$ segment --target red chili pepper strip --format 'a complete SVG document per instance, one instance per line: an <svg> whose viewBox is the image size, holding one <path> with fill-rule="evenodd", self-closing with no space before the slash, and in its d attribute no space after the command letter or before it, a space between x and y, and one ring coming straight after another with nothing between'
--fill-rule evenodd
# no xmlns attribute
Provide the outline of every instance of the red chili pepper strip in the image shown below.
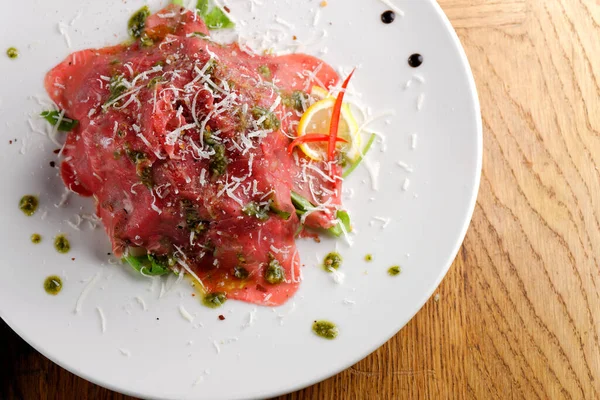
<svg viewBox="0 0 600 400"><path fill-rule="evenodd" d="M339 125L341 114L341 107L342 109L344 95L350 80L355 72L355 68L348 76L341 86L341 90L338 95L332 112L329 135L328 154L328 161L334 161L335 159L336 141L338 133Z"/></svg>
<svg viewBox="0 0 600 400"><path fill-rule="evenodd" d="M301 136L292 141L288 148L288 151L291 156L294 148L299 145L306 143L317 142L328 142L330 137L329 135L323 134L314 133L310 133ZM348 141L343 138L336 138L336 141L346 143Z"/></svg>

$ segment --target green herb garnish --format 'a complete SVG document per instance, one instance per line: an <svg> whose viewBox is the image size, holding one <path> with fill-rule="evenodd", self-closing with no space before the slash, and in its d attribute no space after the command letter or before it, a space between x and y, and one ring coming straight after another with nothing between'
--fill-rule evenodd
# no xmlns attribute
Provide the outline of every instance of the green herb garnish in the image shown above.
<svg viewBox="0 0 600 400"><path fill-rule="evenodd" d="M62 282L61 278L55 275L53 275L45 279L44 284L44 288L47 293L51 295L57 295L61 290L63 285Z"/></svg>
<svg viewBox="0 0 600 400"><path fill-rule="evenodd" d="M54 244L55 249L60 253L65 254L69 252L70 250L70 243L66 237L66 236L62 234L55 237Z"/></svg>
<svg viewBox="0 0 600 400"><path fill-rule="evenodd" d="M54 126L58 124L60 118L60 122L57 129L60 131L67 132L72 130L80 123L76 120L63 116L62 120L60 117L61 112L57 111L43 111L40 115L47 121Z"/></svg>
<svg viewBox="0 0 600 400"><path fill-rule="evenodd" d="M393 266L388 269L388 274L391 276L396 276L400 274L401 272L401 267L399 266Z"/></svg>
<svg viewBox="0 0 600 400"><path fill-rule="evenodd" d="M111 105L115 102L115 100L121 96L128 89L124 81L123 75L115 75L112 76L108 86L109 90L109 97L106 102L106 104Z"/></svg>
<svg viewBox="0 0 600 400"><path fill-rule="evenodd" d="M264 78L269 79L273 76L272 75L270 68L266 65L262 65L258 67L258 71L260 75L262 75Z"/></svg>
<svg viewBox="0 0 600 400"><path fill-rule="evenodd" d="M151 14L148 6L144 6L132 15L128 23L128 32L131 37L137 39L141 37L143 32L145 28L146 20Z"/></svg>
<svg viewBox="0 0 600 400"><path fill-rule="evenodd" d="M329 232L329 233L337 237L341 236L344 232L342 226L345 228L346 232L350 232L352 230L351 223L349 215L346 211L342 210L338 210L336 214L337 222L334 226L326 230ZM305 198L297 193L291 191L291 197L292 203L296 209L297 215L301 216L310 210L316 208L313 204Z"/></svg>
<svg viewBox="0 0 600 400"><path fill-rule="evenodd" d="M256 202L252 201L244 206L242 210L243 213L249 216L254 217L262 221L265 221L269 218L268 214L270 210L269 204L260 205Z"/></svg>
<svg viewBox="0 0 600 400"><path fill-rule="evenodd" d="M352 228L351 227L351 223L349 215L346 211L342 210L338 210L336 214L337 219L336 224L332 227L327 230L332 234L337 237L341 236L344 232L344 230L347 232L351 232Z"/></svg>
<svg viewBox="0 0 600 400"><path fill-rule="evenodd" d="M264 278L268 283L273 285L281 283L285 280L285 272L283 268L277 259L271 254L269 254L270 260L265 271Z"/></svg>
<svg viewBox="0 0 600 400"><path fill-rule="evenodd" d="M38 207L39 203L39 201L37 197L32 195L25 195L20 199L19 204L19 208L24 214L28 216L32 216L36 211Z"/></svg>
<svg viewBox="0 0 600 400"><path fill-rule="evenodd" d="M209 166L213 177L217 177L223 175L227 169L228 161L226 154L226 147L222 144L216 144L212 146L215 152L210 158L210 162Z"/></svg>
<svg viewBox="0 0 600 400"><path fill-rule="evenodd" d="M196 8L198 13L203 19L209 30L214 30L221 29L234 28L235 24L227 15L222 9L216 6L209 10L209 5L208 0L198 0Z"/></svg>
<svg viewBox="0 0 600 400"><path fill-rule="evenodd" d="M325 258L323 264L324 269L328 272L332 272L333 269L337 270L341 266L342 260L342 258L340 254L336 252L330 252Z"/></svg>
<svg viewBox="0 0 600 400"><path fill-rule="evenodd" d="M205 295L203 299L203 304L208 307L211 308L217 308L221 306L226 302L227 298L226 294L222 292L213 292L215 293L210 293Z"/></svg>
<svg viewBox="0 0 600 400"><path fill-rule="evenodd" d="M266 129L275 131L279 129L281 124L280 121L274 113L265 108L256 106L252 110L252 114L255 119L261 121L259 125L262 129Z"/></svg>
<svg viewBox="0 0 600 400"><path fill-rule="evenodd" d="M152 170L152 162L144 152L133 150L129 148L126 148L126 153L131 162L135 164L136 168L136 174L140 177L141 182L147 187L151 189L154 185Z"/></svg>
<svg viewBox="0 0 600 400"><path fill-rule="evenodd" d="M245 268L241 266L235 266L233 272L234 277L238 279L243 280L247 279L249 276L249 271Z"/></svg>
<svg viewBox="0 0 600 400"><path fill-rule="evenodd" d="M299 112L303 112L308 100L308 94L302 91L296 90L290 94L282 97L282 101L284 106L292 108Z"/></svg>
<svg viewBox="0 0 600 400"><path fill-rule="evenodd" d="M128 255L123 258L123 261L127 262L131 267L143 275L150 276L160 276L165 275L171 272L171 268L174 264L174 258L165 256L157 256L148 254L141 256L136 256Z"/></svg>
<svg viewBox="0 0 600 400"><path fill-rule="evenodd" d="M361 152L357 161L350 165L350 167L343 173L342 177L345 178L347 177L360 165L364 158L370 150L374 141L377 135L373 134L372 134L369 139L363 150Z"/></svg>
<svg viewBox="0 0 600 400"><path fill-rule="evenodd" d="M7 56L11 59L16 59L19 55L19 54L18 50L14 47L9 47L6 52Z"/></svg>
<svg viewBox="0 0 600 400"><path fill-rule="evenodd" d="M322 321L314 321L312 328L313 332L317 335L323 338L331 340L336 338L339 332L337 327L335 324L328 321L320 320Z"/></svg>

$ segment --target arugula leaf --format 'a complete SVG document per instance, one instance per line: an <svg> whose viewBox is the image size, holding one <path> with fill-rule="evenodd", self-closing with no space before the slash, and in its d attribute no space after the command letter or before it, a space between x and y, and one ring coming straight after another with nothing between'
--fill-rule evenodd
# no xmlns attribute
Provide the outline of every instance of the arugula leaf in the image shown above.
<svg viewBox="0 0 600 400"><path fill-rule="evenodd" d="M169 268L161 264L151 255L136 256L128 255L123 258L132 268L144 275L149 276L160 276L165 275L171 272Z"/></svg>
<svg viewBox="0 0 600 400"><path fill-rule="evenodd" d="M291 194L291 199L293 204L297 210L302 212L303 213L314 207L314 205L309 201L305 198L298 194L292 191Z"/></svg>
<svg viewBox="0 0 600 400"><path fill-rule="evenodd" d="M172 0L172 4L180 6L183 6L183 0Z"/></svg>
<svg viewBox="0 0 600 400"><path fill-rule="evenodd" d="M204 18L205 18L208 13L209 9L209 7L208 0L198 0L197 3L196 8L199 14Z"/></svg>
<svg viewBox="0 0 600 400"><path fill-rule="evenodd" d="M334 226L326 230L329 232L329 233L337 237L341 236L343 233L341 226L342 225L348 233L352 230L350 218L348 212L343 210L338 210L336 214L337 222ZM314 207L312 203L305 198L298 194L292 191L291 194L291 199L293 204L296 209L296 215L301 216Z"/></svg>
<svg viewBox="0 0 600 400"><path fill-rule="evenodd" d="M63 117L58 127L59 131L67 132L72 130L80 123L76 120L68 118L64 116ZM60 112L58 111L43 111L40 115L47 121L54 126L58 123Z"/></svg>
<svg viewBox="0 0 600 400"><path fill-rule="evenodd" d="M343 173L342 177L345 178L351 174L361 163L366 155L370 150L376 136L375 134L372 134L369 139L369 140L362 151L361 151L359 159L354 163Z"/></svg>
<svg viewBox="0 0 600 400"><path fill-rule="evenodd" d="M337 219L337 223L332 227L328 229L328 232L337 237L341 236L343 233L342 224L346 231L346 232L350 232L352 230L351 223L349 215L346 211L342 210L338 210L336 214Z"/></svg>
<svg viewBox="0 0 600 400"><path fill-rule="evenodd" d="M207 26L210 30L220 29L235 28L235 23L227 16L225 12L218 7L214 7L209 13L205 15L204 19Z"/></svg>
<svg viewBox="0 0 600 400"><path fill-rule="evenodd" d="M208 28L208 29L213 30L221 29L234 28L235 24L227 15L222 9L216 6L210 9L208 0L198 0L196 7L198 14L202 17Z"/></svg>

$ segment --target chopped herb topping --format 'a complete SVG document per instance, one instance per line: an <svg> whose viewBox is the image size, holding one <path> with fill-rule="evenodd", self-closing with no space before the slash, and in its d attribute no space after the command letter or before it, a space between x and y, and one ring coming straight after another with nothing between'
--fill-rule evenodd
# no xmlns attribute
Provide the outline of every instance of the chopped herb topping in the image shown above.
<svg viewBox="0 0 600 400"><path fill-rule="evenodd" d="M192 231L198 234L202 234L208 230L209 224L208 222L201 219L198 210L190 200L185 199L181 201L182 209L185 217L187 228Z"/></svg>
<svg viewBox="0 0 600 400"><path fill-rule="evenodd" d="M55 237L54 244L55 249L60 253L65 254L69 252L70 250L70 243L68 239L67 239L65 235L62 234Z"/></svg>
<svg viewBox="0 0 600 400"><path fill-rule="evenodd" d="M252 112L253 117L257 120L262 120L260 127L263 129L267 129L275 131L279 129L281 124L280 121L275 114L264 108L256 106L257 107L253 107Z"/></svg>
<svg viewBox="0 0 600 400"><path fill-rule="evenodd" d="M60 117L61 112L57 111L43 111L40 115L47 121L54 126L58 123L59 119L60 119L60 123L57 128L59 131L68 132L74 129L78 125L79 121L63 116L62 120Z"/></svg>
<svg viewBox="0 0 600 400"><path fill-rule="evenodd" d="M247 269L241 266L235 266L234 269L233 273L234 277L238 279L243 280L247 279L249 277L249 273Z"/></svg>
<svg viewBox="0 0 600 400"><path fill-rule="evenodd" d="M6 52L7 56L11 59L15 59L18 58L19 54L19 51L14 47L9 47Z"/></svg>
<svg viewBox="0 0 600 400"><path fill-rule="evenodd" d="M62 282L61 278L55 275L46 278L44 282L44 289L48 294L53 295L57 295L61 290L63 285Z"/></svg>
<svg viewBox="0 0 600 400"><path fill-rule="evenodd" d="M32 234L30 238L32 243L37 244L39 244L41 242L42 238L40 234L35 233L33 234Z"/></svg>
<svg viewBox="0 0 600 400"><path fill-rule="evenodd" d="M241 211L245 214L254 217L262 221L266 221L269 217L268 213L272 213L283 219L288 220L291 215L290 213L279 209L279 208L274 205L275 201L271 199L263 204L260 204L253 201L247 204Z"/></svg>
<svg viewBox="0 0 600 400"><path fill-rule="evenodd" d="M388 269L388 274L391 276L396 276L400 274L401 272L401 267L399 266L393 266Z"/></svg>
<svg viewBox="0 0 600 400"><path fill-rule="evenodd" d="M245 205L242 211L246 215L254 217L262 221L266 221L269 218L268 213L270 209L268 203L263 205L259 205L258 203L253 201Z"/></svg>
<svg viewBox="0 0 600 400"><path fill-rule="evenodd" d="M342 262L342 258L340 254L336 252L331 252L325 257L324 261L323 266L326 271L330 272L335 269L336 271L340 267Z"/></svg>
<svg viewBox="0 0 600 400"><path fill-rule="evenodd" d="M262 65L258 67L258 72L266 79L271 79L272 75L270 68L266 65Z"/></svg>
<svg viewBox="0 0 600 400"><path fill-rule="evenodd" d="M32 216L36 211L38 207L39 203L38 199L36 196L30 195L25 195L20 199L19 206L20 210L26 215L28 216Z"/></svg>
<svg viewBox="0 0 600 400"><path fill-rule="evenodd" d="M203 304L208 307L211 308L217 308L221 306L226 302L227 298L226 294L222 292L213 292L215 293L210 293L205 295L203 299Z"/></svg>
<svg viewBox="0 0 600 400"><path fill-rule="evenodd" d="M115 75L111 77L108 87L109 89L109 97L107 100L106 104L111 104L128 89L124 81L123 75Z"/></svg>
<svg viewBox="0 0 600 400"><path fill-rule="evenodd" d="M226 154L226 147L222 144L217 144L213 146L215 153L210 158L210 170L214 178L223 175L227 169L228 161Z"/></svg>
<svg viewBox="0 0 600 400"><path fill-rule="evenodd" d="M338 335L339 331L337 327L334 323L323 320L318 321L314 321L312 328L313 332L317 335L321 337L326 339L331 340L335 339Z"/></svg>
<svg viewBox="0 0 600 400"><path fill-rule="evenodd" d="M126 153L131 162L135 164L136 168L136 172L140 179L142 183L149 188L153 188L154 184L152 170L152 162L148 157L146 153L139 151L130 149L128 146L125 150Z"/></svg>
<svg viewBox="0 0 600 400"><path fill-rule="evenodd" d="M303 112L307 103L308 99L308 94L302 91L293 91L290 95L282 96L282 100L283 104L287 107L293 108L295 110L299 112Z"/></svg>
<svg viewBox="0 0 600 400"><path fill-rule="evenodd" d="M143 32L145 28L146 20L151 13L148 6L144 6L132 15L128 23L128 32L131 37L137 39L141 37Z"/></svg>
<svg viewBox="0 0 600 400"><path fill-rule="evenodd" d="M285 272L283 268L277 259L271 254L269 254L270 260L265 271L265 280L269 283L273 285L282 283L285 279Z"/></svg>

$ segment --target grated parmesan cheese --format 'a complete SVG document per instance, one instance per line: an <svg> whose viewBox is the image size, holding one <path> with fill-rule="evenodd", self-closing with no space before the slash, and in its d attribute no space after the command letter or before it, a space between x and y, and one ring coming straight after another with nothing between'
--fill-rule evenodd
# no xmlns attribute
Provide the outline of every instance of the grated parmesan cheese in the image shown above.
<svg viewBox="0 0 600 400"><path fill-rule="evenodd" d="M105 333L106 331L106 319L103 311L100 307L96 307L96 309L99 315L101 322L101 329L102 333Z"/></svg>
<svg viewBox="0 0 600 400"><path fill-rule="evenodd" d="M179 307L179 312L182 317L191 323L193 322L194 318L184 307L184 306L180 304Z"/></svg>
<svg viewBox="0 0 600 400"><path fill-rule="evenodd" d="M102 274L102 272L101 271L96 274L84 288L81 293L78 299L77 298L76 306L74 310L75 314L80 314L82 310L83 304L87 296L92 289L93 287L100 278Z"/></svg>

